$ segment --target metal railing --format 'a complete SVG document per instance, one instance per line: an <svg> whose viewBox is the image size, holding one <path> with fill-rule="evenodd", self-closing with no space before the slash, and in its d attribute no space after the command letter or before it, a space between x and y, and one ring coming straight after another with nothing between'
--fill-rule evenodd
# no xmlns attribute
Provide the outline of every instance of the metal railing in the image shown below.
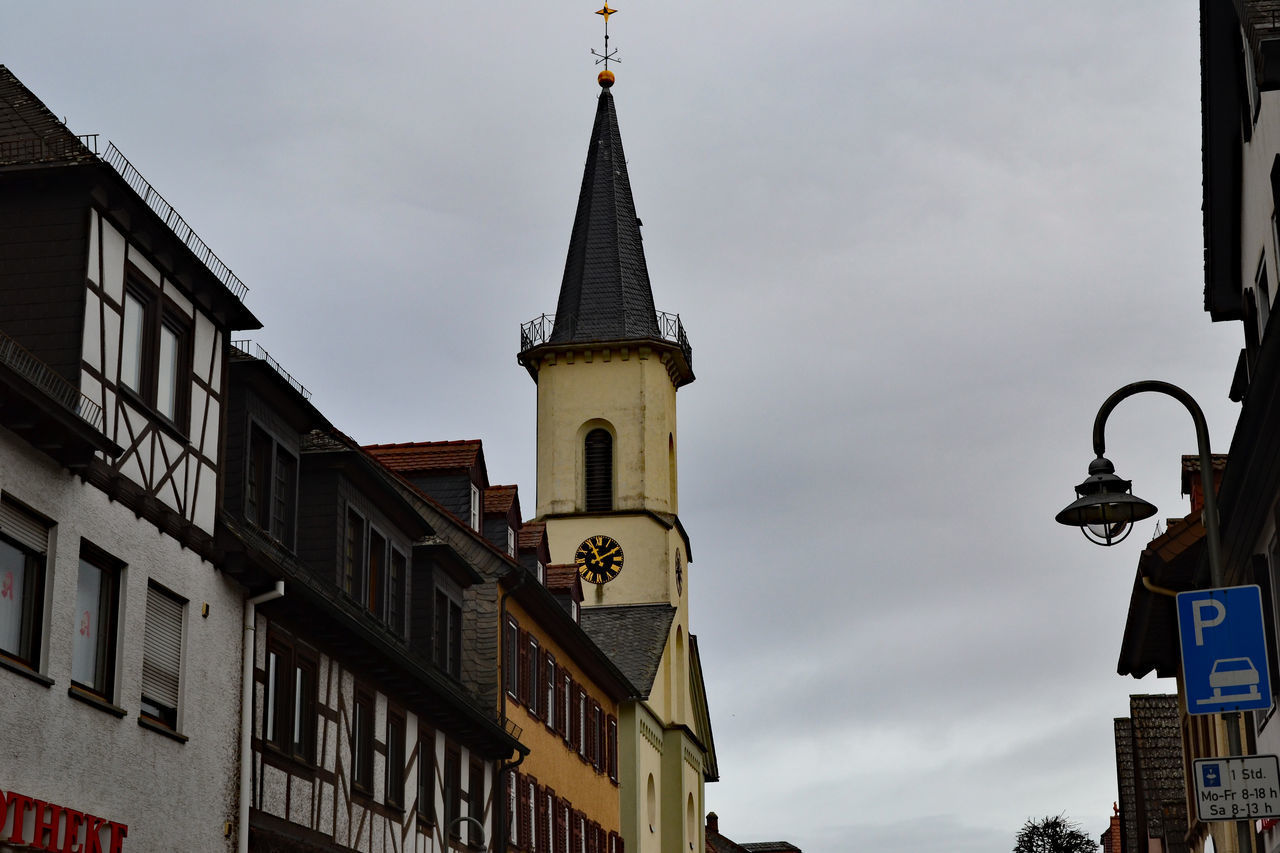
<svg viewBox="0 0 1280 853"><path fill-rule="evenodd" d="M79 391L76 387L6 334L0 331L0 362L8 366L59 405L76 415L101 433L104 426L104 417L101 407Z"/></svg>
<svg viewBox="0 0 1280 853"><path fill-rule="evenodd" d="M249 289L212 251L176 211L146 180L112 142L109 146L101 159L117 170L128 184L163 221L166 225L220 281L239 299L244 300Z"/></svg>
<svg viewBox="0 0 1280 853"><path fill-rule="evenodd" d="M262 347L250 339L230 341L232 348L239 351L245 357L256 358L266 363L305 399L310 400L311 392L307 389L287 371Z"/></svg>
<svg viewBox="0 0 1280 853"><path fill-rule="evenodd" d="M656 316L659 338L679 345L688 365L692 369L692 356L691 345L678 314L657 311ZM520 329L521 341L520 345L521 351L550 342L555 327L555 315L542 314L532 320L522 324Z"/></svg>
<svg viewBox="0 0 1280 853"><path fill-rule="evenodd" d="M98 134L81 134L74 137L60 134L55 137L27 137L0 142L0 164L27 163L34 163L63 158L72 153L88 156L97 156Z"/></svg>

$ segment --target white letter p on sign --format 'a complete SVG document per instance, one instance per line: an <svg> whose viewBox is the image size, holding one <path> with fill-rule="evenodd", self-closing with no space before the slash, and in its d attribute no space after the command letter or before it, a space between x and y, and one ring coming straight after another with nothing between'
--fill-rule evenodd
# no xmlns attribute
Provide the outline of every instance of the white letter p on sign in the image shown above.
<svg viewBox="0 0 1280 853"><path fill-rule="evenodd" d="M1204 599L1193 602L1194 614L1193 620L1196 646L1204 646L1203 629L1215 627L1224 621L1226 613L1225 604L1213 599ZM1215 615L1206 620L1203 615L1202 611L1207 609L1215 610Z"/></svg>

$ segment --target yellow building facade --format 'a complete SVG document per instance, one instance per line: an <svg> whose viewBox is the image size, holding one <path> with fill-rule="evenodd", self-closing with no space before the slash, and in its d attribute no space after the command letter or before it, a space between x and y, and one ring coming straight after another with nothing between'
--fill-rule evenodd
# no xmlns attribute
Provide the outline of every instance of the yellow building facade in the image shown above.
<svg viewBox="0 0 1280 853"><path fill-rule="evenodd" d="M619 708L619 779L622 833L628 852L661 853L703 849L704 784L719 778L696 641L689 628L691 542L678 517L677 389L693 381L692 352L678 317L655 311L611 90L612 78L604 78L555 319L543 318L523 327L520 360L537 383L537 516L546 526L552 562L576 564L585 581L580 625L638 689L639 697Z"/></svg>

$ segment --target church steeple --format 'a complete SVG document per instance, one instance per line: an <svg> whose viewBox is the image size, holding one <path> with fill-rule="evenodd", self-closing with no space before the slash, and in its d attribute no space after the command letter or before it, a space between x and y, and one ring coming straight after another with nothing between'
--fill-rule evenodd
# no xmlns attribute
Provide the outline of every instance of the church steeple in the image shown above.
<svg viewBox="0 0 1280 853"><path fill-rule="evenodd" d="M678 316L656 311L626 163L613 94L614 73L606 69L597 77L601 87L554 319L543 316L523 325L519 360L537 381L540 363L554 354L585 345L645 345L660 353L677 388L693 381L691 348Z"/></svg>
<svg viewBox="0 0 1280 853"><path fill-rule="evenodd" d="M652 294L611 87L613 80L612 71L600 74L602 90L599 97L556 312L556 320L550 344L660 338Z"/></svg>

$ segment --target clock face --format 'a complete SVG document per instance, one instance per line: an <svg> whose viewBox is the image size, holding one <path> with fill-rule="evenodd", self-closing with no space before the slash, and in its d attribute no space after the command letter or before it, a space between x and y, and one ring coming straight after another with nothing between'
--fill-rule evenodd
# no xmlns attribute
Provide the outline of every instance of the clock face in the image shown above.
<svg viewBox="0 0 1280 853"><path fill-rule="evenodd" d="M596 535L588 538L581 543L576 551L574 561L581 577L585 581L597 584L603 584L615 578L623 567L623 552L618 542L610 537L603 535Z"/></svg>

